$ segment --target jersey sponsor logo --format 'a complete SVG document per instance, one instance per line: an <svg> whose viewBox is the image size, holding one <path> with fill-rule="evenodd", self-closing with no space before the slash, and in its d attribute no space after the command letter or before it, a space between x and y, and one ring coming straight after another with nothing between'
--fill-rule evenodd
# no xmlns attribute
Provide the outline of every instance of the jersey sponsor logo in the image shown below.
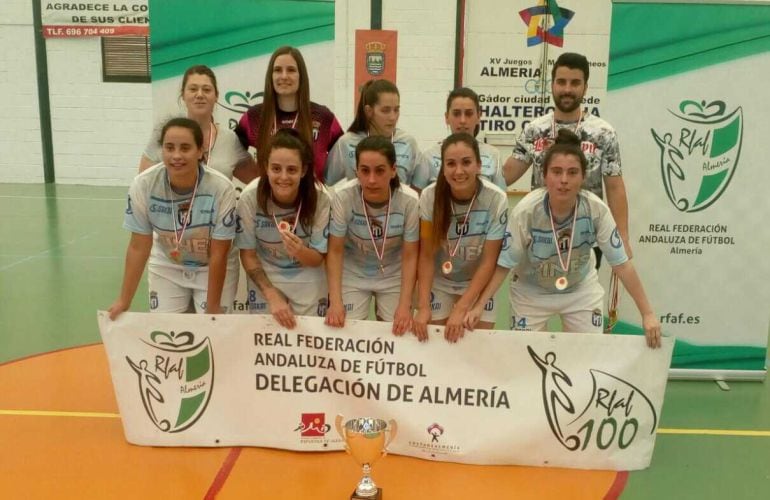
<svg viewBox="0 0 770 500"><path fill-rule="evenodd" d="M603 318L602 311L598 309L594 309L592 313L592 325L596 327L601 327L603 323Z"/></svg>
<svg viewBox="0 0 770 500"><path fill-rule="evenodd" d="M728 112L726 102L719 100L709 101L684 100L660 120L666 122L661 126L651 129L652 136L660 151L659 161L666 194L673 206L681 212L697 212L705 209L717 201L727 188L737 167L742 145L743 122L742 106Z"/></svg>
<svg viewBox="0 0 770 500"><path fill-rule="evenodd" d="M128 194L127 201L127 206L125 212L126 215L132 215L133 213L131 196L129 195Z"/></svg>
<svg viewBox="0 0 770 500"><path fill-rule="evenodd" d="M610 238L610 243L612 247L618 249L622 247L623 245L622 239L619 234L617 227L613 230L613 231Z"/></svg>
<svg viewBox="0 0 770 500"><path fill-rule="evenodd" d="M325 317L328 309L328 297L323 297L318 300L317 309L317 316L320 317Z"/></svg>
<svg viewBox="0 0 770 500"><path fill-rule="evenodd" d="M233 207L227 212L223 218L223 225L226 227L232 227L236 222L235 207ZM236 230L237 232L237 227Z"/></svg>
<svg viewBox="0 0 770 500"><path fill-rule="evenodd" d="M150 291L149 298L149 302L150 308L151 310L155 310L159 307L159 302L158 295L156 291Z"/></svg>
<svg viewBox="0 0 770 500"><path fill-rule="evenodd" d="M494 310L494 297L491 297L484 306L484 308L483 309L488 312Z"/></svg>

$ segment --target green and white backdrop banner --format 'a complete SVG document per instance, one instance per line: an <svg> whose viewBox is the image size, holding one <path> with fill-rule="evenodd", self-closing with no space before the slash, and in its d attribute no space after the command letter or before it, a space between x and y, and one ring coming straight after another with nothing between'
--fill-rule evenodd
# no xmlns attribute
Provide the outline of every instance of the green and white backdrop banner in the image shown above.
<svg viewBox="0 0 770 500"><path fill-rule="evenodd" d="M261 102L266 68L273 51L280 46L289 45L299 48L307 64L311 86L311 100L329 106L334 103L334 2L313 0L229 0L225 2L213 2L206 0L149 0L154 115L156 122L184 111L184 106L179 99L181 77L187 68L196 64L210 65L217 77L220 95L215 115L217 121L233 129L244 111L250 106Z"/></svg>
<svg viewBox="0 0 770 500"><path fill-rule="evenodd" d="M628 193L633 259L661 321L664 333L676 336L671 375L692 378L764 379L770 305L770 234L766 214L770 171L767 167L767 147L770 130L765 99L770 68L770 5L743 2L716 4L656 4L646 3L615 3L613 9L606 116L618 132ZM637 331L638 315L630 298L621 301L619 331Z"/></svg>

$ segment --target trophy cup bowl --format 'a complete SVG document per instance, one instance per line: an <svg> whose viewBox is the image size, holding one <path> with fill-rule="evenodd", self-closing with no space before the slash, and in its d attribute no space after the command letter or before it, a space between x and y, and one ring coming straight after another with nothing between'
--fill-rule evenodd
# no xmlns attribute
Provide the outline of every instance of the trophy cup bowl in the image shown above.
<svg viewBox="0 0 770 500"><path fill-rule="evenodd" d="M346 451L363 467L363 476L350 499L355 499L359 498L380 500L381 496L381 489L377 487L371 477L371 465L387 454L387 447L395 438L397 431L397 426L395 420L385 421L380 419L365 417L352 419L342 424L344 417L338 414L335 420L336 429L344 441ZM386 432L390 433L386 442Z"/></svg>

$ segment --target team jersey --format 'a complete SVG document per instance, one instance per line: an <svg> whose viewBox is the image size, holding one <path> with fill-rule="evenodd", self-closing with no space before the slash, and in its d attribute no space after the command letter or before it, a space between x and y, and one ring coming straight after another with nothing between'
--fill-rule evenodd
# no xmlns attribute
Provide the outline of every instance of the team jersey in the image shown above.
<svg viewBox="0 0 770 500"><path fill-rule="evenodd" d="M324 279L323 266L313 267L304 266L296 259L288 255L275 222L286 221L293 227L297 214L297 208L282 208L271 199L267 201L267 214L260 207L258 198L259 194L258 189L259 183L267 181L260 177L249 183L240 196L237 208L239 222L235 240L236 246L241 249L255 249L267 276L274 283L296 282L313 283ZM310 248L323 254L327 253L327 240L329 220L330 200L325 188L317 185L317 203L311 227L305 227L298 221L295 233Z"/></svg>
<svg viewBox="0 0 770 500"><path fill-rule="evenodd" d="M362 201L361 186L356 178L342 184L336 189L332 198L330 230L331 235L345 238L343 265L343 284L355 287L371 285L372 279L382 279L386 277L400 276L402 248L403 242L419 242L418 194L407 186L401 185L391 193L389 222L385 231L388 208L387 201L380 206L374 207L367 203L368 224ZM384 255L382 261L383 273L380 272L380 263L376 252L380 252ZM384 236L386 248L382 251Z"/></svg>
<svg viewBox="0 0 770 500"><path fill-rule="evenodd" d="M603 199L603 176L622 176L619 147L616 134L611 125L604 120L592 114L584 114L579 124L575 122L568 123L556 122L554 131L554 116L552 112L534 120L527 124L518 138L512 154L514 158L528 164L532 164L531 185L533 190L544 185L542 167L545 152L552 143L556 133L560 128L567 128L577 134L581 141L581 147L588 163L583 187Z"/></svg>
<svg viewBox="0 0 770 500"><path fill-rule="evenodd" d="M208 266L210 239L231 240L235 237L236 223L235 202L236 194L233 185L224 175L210 168L199 166L197 188L193 202L191 192L183 195L174 193L169 184L165 165L161 163L149 168L135 177L129 188L128 199L123 228L139 234L153 234L154 239L149 264L175 268L200 268ZM171 258L171 251L176 249L175 231L181 239L179 246L181 257L180 264ZM183 223L191 207L192 209L188 226L182 235Z"/></svg>
<svg viewBox="0 0 770 500"><path fill-rule="evenodd" d="M501 189L485 179L480 178L478 192L471 208L470 200L464 204L451 201L454 209L454 215L450 220L448 232L436 252L434 266L435 270L433 287L446 292L456 294L468 287L479 265L485 242L504 239L508 215L506 194ZM420 197L420 219L433 223L433 211L436 183L424 189ZM452 271L446 275L442 273L441 268L445 261L452 261ZM470 208L467 224L463 223ZM450 249L454 256L450 258Z"/></svg>
<svg viewBox="0 0 770 500"><path fill-rule="evenodd" d="M330 152L325 171L325 184L331 186L344 179L356 179L356 163L355 152L357 145L369 135L364 132L346 132L337 142ZM428 176L427 165L423 160L416 141L413 137L400 129L396 129L391 139L396 153L396 165L399 178L402 184L408 186L414 185L414 178L424 178Z"/></svg>
<svg viewBox="0 0 770 500"><path fill-rule="evenodd" d="M324 169L329 151L343 133L341 126L333 113L327 107L310 101L310 106L312 134L313 138L314 170L317 179L322 181ZM241 117L235 131L244 147L252 146L257 148L257 139L260 133L259 127L263 105L261 103L249 108ZM278 129L295 127L297 112L285 112L276 107L276 121Z"/></svg>
<svg viewBox="0 0 770 500"><path fill-rule="evenodd" d="M249 153L241 144L234 132L228 128L224 127L217 123L217 135L214 141L214 145L208 153L206 166L220 172L228 178L232 180L235 167L249 158ZM143 152L144 156L156 163L162 162L162 147L160 143L160 137L162 129L162 124L153 129L152 135Z"/></svg>
<svg viewBox="0 0 770 500"><path fill-rule="evenodd" d="M479 146L481 161L481 170L480 175L499 187L506 191L507 186L501 170L500 157L500 153L498 149L491 145L485 143L479 142ZM414 179L413 185L419 188L423 188L428 185L435 182L441 170L441 143L437 143L427 150L423 152L423 161L427 162L429 168L421 168L419 174L428 174L427 178L416 175Z"/></svg>
<svg viewBox="0 0 770 500"><path fill-rule="evenodd" d="M566 293L578 286L591 273L596 273L592 246L598 245L611 267L628 261L625 250L614 220L606 204L594 194L582 189L577 199L577 216L573 214L561 221L554 221L556 241L551 223L547 190L539 188L525 196L513 209L509 224L510 241L505 244L498 260L498 265L507 268L514 268L519 282L536 287L550 293ZM563 271L560 263L555 241L560 245L562 262L566 262L573 230L572 223L576 216L571 257L567 263L568 273ZM555 288L555 280L561 276L566 276L569 285L563 291Z"/></svg>

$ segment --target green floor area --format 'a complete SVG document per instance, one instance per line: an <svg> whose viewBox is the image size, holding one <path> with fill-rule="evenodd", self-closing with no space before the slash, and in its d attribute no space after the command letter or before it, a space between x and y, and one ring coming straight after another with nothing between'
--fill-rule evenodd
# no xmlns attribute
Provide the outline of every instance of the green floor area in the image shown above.
<svg viewBox="0 0 770 500"><path fill-rule="evenodd" d="M107 308L118 295L128 234L121 228L126 188L79 186L0 185L0 210L4 237L0 244L0 315L3 325L3 333L0 337L0 363L37 353L100 341L95 320L96 310ZM146 288L139 290L134 310L146 310Z"/></svg>
<svg viewBox="0 0 770 500"><path fill-rule="evenodd" d="M0 242L0 317L3 323L0 338L0 363L43 352L100 341L96 321L96 310L107 308L118 295L128 234L122 227L126 188L0 184L0 210L4 237ZM747 436L658 434L651 468L631 473L622 499L743 499L766 498L770 491L770 384L752 382L730 383L731 391L721 391L714 382L673 381L668 384L660 429L699 429L759 431L759 435ZM506 290L499 294L498 328L508 327ZM131 310L147 310L146 287L143 281Z"/></svg>

